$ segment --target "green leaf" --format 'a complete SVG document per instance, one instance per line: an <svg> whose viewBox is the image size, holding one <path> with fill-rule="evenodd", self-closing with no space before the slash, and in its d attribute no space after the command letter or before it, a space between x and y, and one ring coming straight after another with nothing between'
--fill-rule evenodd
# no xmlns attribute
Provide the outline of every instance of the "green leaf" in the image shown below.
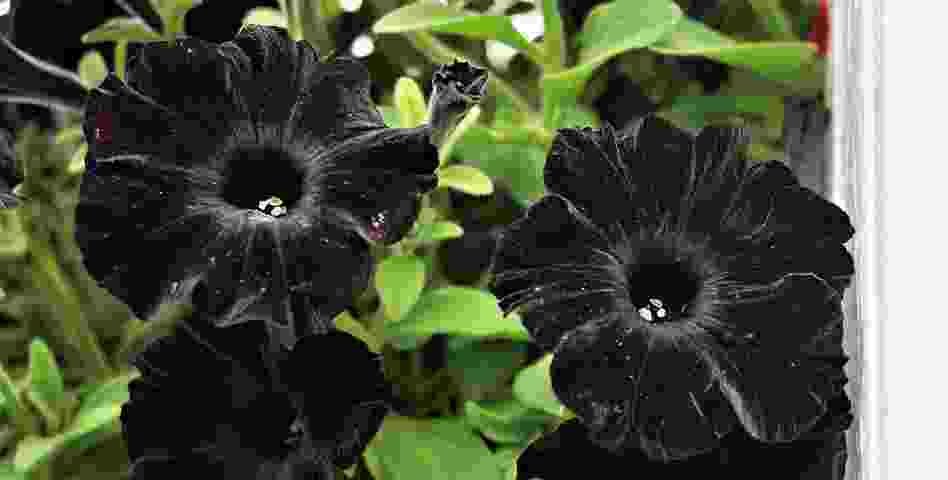
<svg viewBox="0 0 948 480"><path fill-rule="evenodd" d="M681 10L672 0L618 0L597 6L590 12L578 37L578 42L580 46L578 64L572 68L544 75L541 80L545 119L545 124L549 129L558 122L558 111L562 105L575 104L585 85L599 67L611 58L628 50L644 48L665 37L684 18Z"/></svg>
<svg viewBox="0 0 948 480"><path fill-rule="evenodd" d="M479 168L492 179L499 179L507 185L515 198L524 206L542 196L545 191L542 175L546 154L542 146L530 144L498 143L486 128L472 128L457 145L455 150L461 158Z"/></svg>
<svg viewBox="0 0 948 480"><path fill-rule="evenodd" d="M245 15L242 22L243 25L253 24L258 25L277 26L275 27L287 28L287 21L286 17L282 11L276 8L268 7L256 7L249 10Z"/></svg>
<svg viewBox="0 0 948 480"><path fill-rule="evenodd" d="M78 75L84 86L88 89L92 89L98 86L104 80L108 73L108 68L104 58L97 50L90 50L83 54L78 65Z"/></svg>
<svg viewBox="0 0 948 480"><path fill-rule="evenodd" d="M502 480L501 471L495 459L485 444L467 425L462 419L453 417L430 419L419 419L390 415L383 422L382 427L369 444L363 455L369 471L375 480L408 480L431 479L473 480Z"/></svg>
<svg viewBox="0 0 948 480"><path fill-rule="evenodd" d="M372 30L376 33L403 33L417 31L429 31L438 33L453 34L484 40L495 40L506 44L520 51L533 53L536 47L514 28L511 18L500 15L479 14L463 10L453 6L444 5L434 0L421 0L390 12L375 23Z"/></svg>
<svg viewBox="0 0 948 480"><path fill-rule="evenodd" d="M587 17L577 40L580 47L579 54L579 65L573 68L592 71L612 57L629 50L643 48L663 38L683 17L683 11L671 0L617 0L612 2L602 4L593 9Z"/></svg>
<svg viewBox="0 0 948 480"><path fill-rule="evenodd" d="M440 241L462 237L464 232L462 227L454 222L446 221L440 221L434 223L418 224L413 236L414 240L420 243L434 243Z"/></svg>
<svg viewBox="0 0 948 480"><path fill-rule="evenodd" d="M21 473L28 473L38 466L48 462L53 457L59 453L67 439L65 435L58 435L50 437L41 437L33 435L24 438L17 444L13 459L13 464L16 470Z"/></svg>
<svg viewBox="0 0 948 480"><path fill-rule="evenodd" d="M492 194L494 190L492 180L477 168L466 165L452 165L438 170L438 182L439 186L446 187L472 195L484 196Z"/></svg>
<svg viewBox="0 0 948 480"><path fill-rule="evenodd" d="M478 430L488 438L500 444L528 444L540 436L559 419L556 417L530 407L515 399L479 402L467 401L464 405L464 415L470 425Z"/></svg>
<svg viewBox="0 0 948 480"><path fill-rule="evenodd" d="M427 118L427 109L424 95L420 87L415 80L410 77L402 76L397 81L394 90L394 99L399 118L399 125L403 128L413 128L421 125L425 123Z"/></svg>
<svg viewBox="0 0 948 480"><path fill-rule="evenodd" d="M2 364L0 364L0 413L4 413L10 418L16 417L19 413L19 400L16 386L5 370Z"/></svg>
<svg viewBox="0 0 948 480"><path fill-rule="evenodd" d="M482 392L486 389L493 389L500 385L507 384L526 359L527 351L527 342L493 341L484 341L474 337L449 337L449 350L446 360L446 366L463 386L472 388ZM466 344L459 347L459 340L469 340Z"/></svg>
<svg viewBox="0 0 948 480"><path fill-rule="evenodd" d="M445 334L480 337L498 337L525 340L530 337L521 324L502 317L496 298L488 292L472 288L450 286L427 292L423 294L412 310L400 322L386 325L386 337L422 337L441 333Z"/></svg>
<svg viewBox="0 0 948 480"><path fill-rule="evenodd" d="M453 152L456 145L469 129L475 127L482 110L479 105L474 105L461 120L445 141L443 145L439 148L439 166L445 165Z"/></svg>
<svg viewBox="0 0 948 480"><path fill-rule="evenodd" d="M381 105L376 107L384 119L383 120L388 127L395 128L401 128L402 126L400 122L399 113L395 107L385 105Z"/></svg>
<svg viewBox="0 0 948 480"><path fill-rule="evenodd" d="M205 0L151 0L156 10L162 19L164 28L164 35L168 38L174 38L185 31L184 26L185 17L188 11L201 4Z"/></svg>
<svg viewBox="0 0 948 480"><path fill-rule="evenodd" d="M31 342L29 348L29 382L27 390L28 397L42 414L49 430L58 431L60 427L61 417L61 411L64 407L65 383L55 357L45 342L40 338L34 338Z"/></svg>
<svg viewBox="0 0 948 480"><path fill-rule="evenodd" d="M14 465L9 463L0 463L0 480L28 480L28 475L21 473L16 470Z"/></svg>
<svg viewBox="0 0 948 480"><path fill-rule="evenodd" d="M676 98L673 104L662 113L682 116L687 122L687 126L691 128L699 128L705 125L713 118L720 116L748 115L762 117L766 117L775 111L782 112L783 104L782 98L774 96L731 96L718 95L714 96L683 96Z"/></svg>
<svg viewBox="0 0 948 480"><path fill-rule="evenodd" d="M708 27L700 22L689 19L684 19L676 25L675 29L649 48L657 53L678 56L703 56L733 66L747 69L773 81L792 83L807 83L813 81L809 77L816 74L813 65L817 55L815 46L808 42L739 42Z"/></svg>
<svg viewBox="0 0 948 480"><path fill-rule="evenodd" d="M498 465L502 472L502 477L505 480L517 480L518 476L517 469L517 462L519 457L527 447L523 446L518 446L516 447L502 447L497 449L494 454L494 457L498 464Z"/></svg>
<svg viewBox="0 0 948 480"><path fill-rule="evenodd" d="M364 342L373 353L381 353L382 343L376 336L372 334L367 327L353 317L346 310L338 315L334 320L334 325L336 329L346 332Z"/></svg>
<svg viewBox="0 0 948 480"><path fill-rule="evenodd" d="M418 300L424 287L426 275L424 263L417 257L413 255L389 256L379 265L374 278L375 286L381 296L382 306L389 322L397 322L402 320L405 315L415 304Z"/></svg>
<svg viewBox="0 0 948 480"><path fill-rule="evenodd" d="M567 410L558 399L553 390L550 377L550 366L553 358L553 354L547 354L532 365L525 368L518 374L514 382L514 393L516 398L525 405L558 417L564 418L568 416Z"/></svg>
<svg viewBox="0 0 948 480"><path fill-rule="evenodd" d="M153 30L140 18L122 17L117 17L108 20L101 25L81 36L81 42L86 43L114 42L118 41L141 42L149 42L158 41L162 39L161 35Z"/></svg>

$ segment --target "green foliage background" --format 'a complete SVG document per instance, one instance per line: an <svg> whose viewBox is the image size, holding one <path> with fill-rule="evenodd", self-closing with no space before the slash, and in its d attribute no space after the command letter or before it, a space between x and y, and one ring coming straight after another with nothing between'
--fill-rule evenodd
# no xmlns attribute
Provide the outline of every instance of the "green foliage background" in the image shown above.
<svg viewBox="0 0 948 480"><path fill-rule="evenodd" d="M516 458L530 443L572 415L553 396L548 373L551 356L526 364L529 337L515 313L504 319L483 278L474 286L454 285L439 268L436 245L465 234L448 201L447 188L482 197L504 187L523 206L543 195L542 167L556 128L600 124L588 103L605 88L607 61L615 59L618 70L640 85L665 117L689 129L714 121L735 122L753 127L757 139L750 153L756 159L783 158L784 97L825 97L826 61L801 36L816 11L816 1L725 0L707 24L689 19L681 13L688 1L656 0L615 0L595 8L575 35L566 35L554 1L421 1L374 0L361 6L375 15L374 36L382 63L396 68L372 75L401 77L385 93L381 108L390 126L415 126L425 121L424 86L406 73L419 57L432 64L460 58L485 66L485 41L499 41L519 51L524 68L490 72L489 101L469 114L441 152L440 187L428 196L418 224L401 243L375 252L379 261L372 289L335 322L384 355L386 374L411 407L387 418L357 467L345 473L349 478L494 480L516 479ZM170 304L146 323L96 285L84 270L73 236L73 217L86 149L76 116L69 116L63 128L51 133L28 128L17 133L17 166L25 180L15 191L28 199L20 207L0 212L0 479L126 479L128 466L118 416L134 372L127 358L152 339L164 334L189 308ZM163 41L184 33L184 16L196 0L151 0L165 27L157 32L139 18L114 18L82 37L86 43L112 42L115 49L115 71L123 77L128 42ZM342 11L338 1L283 0L280 9L256 8L247 13L246 22L285 26L295 38L305 38L325 52L334 49L328 26ZM705 57L734 67L726 84L713 96L702 95L700 85L669 67L669 57ZM522 36L506 12L518 2L542 10L545 35L537 42ZM92 50L82 59L77 73L90 88L106 75L106 61ZM435 335L445 344L440 365L433 369L423 353Z"/></svg>

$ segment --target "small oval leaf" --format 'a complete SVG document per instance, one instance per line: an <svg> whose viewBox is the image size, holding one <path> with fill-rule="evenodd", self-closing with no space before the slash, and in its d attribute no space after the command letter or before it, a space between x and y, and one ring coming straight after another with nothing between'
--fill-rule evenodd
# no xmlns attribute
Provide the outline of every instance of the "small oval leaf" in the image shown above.
<svg viewBox="0 0 948 480"><path fill-rule="evenodd" d="M424 263L417 257L412 255L390 256L379 265L374 278L376 288L381 296L382 306L389 322L399 322L418 300L424 287L426 274Z"/></svg>
<svg viewBox="0 0 948 480"><path fill-rule="evenodd" d="M494 190L493 183L489 177L478 169L474 167L466 165L452 165L438 170L438 180L439 186L447 187L456 190L473 195L484 196L492 194Z"/></svg>
<svg viewBox="0 0 948 480"><path fill-rule="evenodd" d="M553 358L553 354L547 354L535 363L525 368L519 372L514 382L514 393L516 398L524 404L552 415L562 418L568 417L567 409L557 398L552 387L550 375L550 368Z"/></svg>
<svg viewBox="0 0 948 480"><path fill-rule="evenodd" d="M413 238L420 243L432 243L445 240L463 237L464 231L462 227L454 222L446 221L434 222L436 223L419 224Z"/></svg>
<svg viewBox="0 0 948 480"><path fill-rule="evenodd" d="M88 89L92 89L98 86L104 80L108 73L108 68L104 57L97 50L91 50L84 53L79 62L78 69L78 75L84 86Z"/></svg>
<svg viewBox="0 0 948 480"><path fill-rule="evenodd" d="M101 25L81 36L81 42L86 43L114 42L118 41L137 42L151 42L161 40L162 36L150 28L141 18L121 17L117 17L108 20Z"/></svg>
<svg viewBox="0 0 948 480"><path fill-rule="evenodd" d="M34 338L31 342L29 348L29 385L28 390L40 400L53 410L58 418L57 411L63 406L65 391L65 385L63 377L54 355L45 342L40 338ZM52 427L53 431L58 427Z"/></svg>
<svg viewBox="0 0 948 480"><path fill-rule="evenodd" d="M386 337L422 337L440 333L465 336L486 337L498 337L522 340L530 337L521 324L504 318L497 304L496 298L488 292L472 288L450 286L424 293L415 306L401 322L386 325Z"/></svg>
<svg viewBox="0 0 948 480"><path fill-rule="evenodd" d="M395 103L399 118L399 125L403 128L413 128L421 125L426 122L427 114L427 107L423 92L417 82L410 77L401 76L397 81L394 90L394 95Z"/></svg>
<svg viewBox="0 0 948 480"><path fill-rule="evenodd" d="M268 7L255 7L248 11L244 17L242 23L244 25L252 24L257 25L274 26L283 28L287 28L287 21L286 17L282 11L276 8Z"/></svg>

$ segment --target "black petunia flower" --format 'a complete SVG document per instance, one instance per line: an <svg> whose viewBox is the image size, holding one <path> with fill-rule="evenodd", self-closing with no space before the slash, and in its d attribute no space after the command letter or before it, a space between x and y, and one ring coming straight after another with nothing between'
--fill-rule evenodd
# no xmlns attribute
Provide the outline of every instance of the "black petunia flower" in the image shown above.
<svg viewBox="0 0 948 480"><path fill-rule="evenodd" d="M220 328L194 316L178 325L173 335L154 341L134 362L143 376L130 382L130 401L123 406L121 417L124 438L132 464L131 477L136 480L180 478L280 480L334 479L333 467L346 468L352 464L380 427L392 395L382 373L380 359L358 340L338 330L302 338L291 351L261 347L264 325L258 321ZM345 368L345 378L333 373L314 373L314 367L334 364Z"/></svg>
<svg viewBox="0 0 948 480"><path fill-rule="evenodd" d="M844 211L799 184L791 171L780 162L750 164L738 153L746 141L740 129L709 126L694 137L658 118L648 117L620 139L611 128L560 130L545 168L545 182L551 194L540 200L503 235L491 285L505 311L520 309L525 326L542 348L555 352L551 370L554 392L589 428L598 444L615 451L638 446L655 459L670 460L694 455L714 448L720 438L740 424L753 438L766 442L787 442L802 436L826 413L828 400L840 395L846 380L843 371L841 296L853 273L853 259L843 245L855 232Z"/></svg>
<svg viewBox="0 0 948 480"><path fill-rule="evenodd" d="M15 163L15 156L13 148L11 135L8 134L6 130L0 128L0 208L12 208L19 204L18 198L11 191L21 180L16 170Z"/></svg>
<svg viewBox="0 0 948 480"><path fill-rule="evenodd" d="M334 316L368 283L372 265L367 242L395 243L409 230L420 209L420 195L436 186L437 140L455 116L463 115L479 97L463 93L483 93L485 71L462 63L444 67L435 81L436 101L432 103L432 124L410 129L388 129L369 98L369 72L352 58L321 61L309 43L291 41L284 30L249 25L232 41L218 45L191 38L145 45L129 69L127 85L112 75L87 101L83 126L90 148L76 219L78 240L89 272L110 292L127 303L138 316L146 319L160 303L170 298L189 298L221 325L268 318L286 345L310 331L324 331Z"/></svg>
<svg viewBox="0 0 948 480"><path fill-rule="evenodd" d="M595 465L603 472L633 472L637 478L661 478L680 479L712 477L733 480L753 480L764 478L771 480L843 480L847 457L845 431L852 422L851 405L844 395L830 402L830 410L813 430L794 442L773 444L757 441L741 430L736 430L722 437L719 448L692 457L667 463L650 459L644 452L634 449L617 454L600 447L589 441L587 429L576 419L566 422L554 432L537 441L519 456L517 463L517 478L524 480L572 480L583 474L588 465Z"/></svg>

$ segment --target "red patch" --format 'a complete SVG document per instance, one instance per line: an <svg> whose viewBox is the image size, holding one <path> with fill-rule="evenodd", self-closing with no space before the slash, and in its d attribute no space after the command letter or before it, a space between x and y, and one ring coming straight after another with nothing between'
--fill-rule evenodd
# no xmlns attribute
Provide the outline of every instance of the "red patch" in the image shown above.
<svg viewBox="0 0 948 480"><path fill-rule="evenodd" d="M96 143L111 143L113 140L113 117L111 112L105 111L96 112L95 119L95 139Z"/></svg>
<svg viewBox="0 0 948 480"><path fill-rule="evenodd" d="M824 56L828 55L831 34L830 33L830 25L829 0L821 0L818 13L811 21L811 26L810 30L809 41L816 44L819 55Z"/></svg>

